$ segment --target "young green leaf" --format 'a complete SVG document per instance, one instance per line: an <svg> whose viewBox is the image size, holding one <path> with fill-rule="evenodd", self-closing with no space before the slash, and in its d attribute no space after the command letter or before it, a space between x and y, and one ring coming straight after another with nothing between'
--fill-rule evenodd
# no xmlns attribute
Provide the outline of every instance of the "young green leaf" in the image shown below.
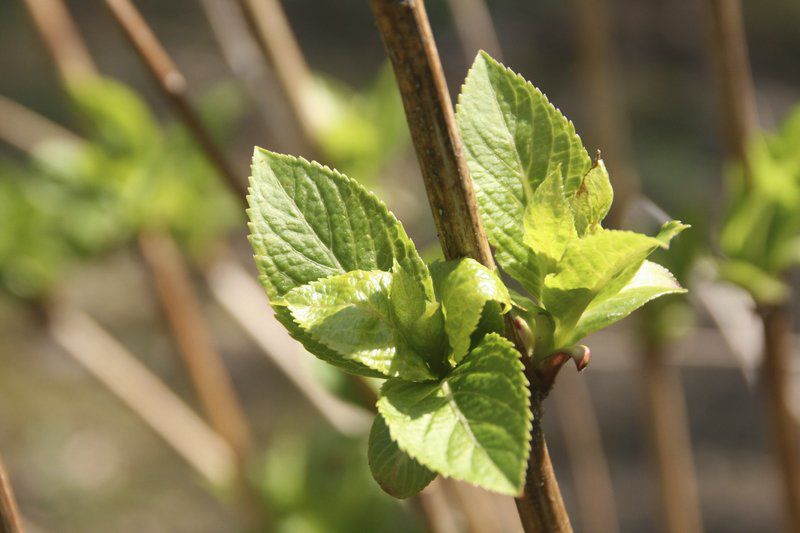
<svg viewBox="0 0 800 533"><path fill-rule="evenodd" d="M568 244L578 236L576 230L572 210L565 196L560 165L550 171L545 179L535 191L530 202L526 208L523 221L524 229L524 242L535 254L539 263L539 270L543 276L555 269L556 265L563 255Z"/></svg>
<svg viewBox="0 0 800 533"><path fill-rule="evenodd" d="M571 204L574 214L575 225L578 235L582 236L587 233L594 233L600 229L600 224L607 214L612 204L613 198L613 192L608 173L603 161L599 159L584 177L577 191L571 199Z"/></svg>
<svg viewBox="0 0 800 533"><path fill-rule="evenodd" d="M368 461L373 477L383 490L395 498L404 499L411 497L423 489L436 477L436 473L423 466L403 452L391 438L389 430L382 416L380 414L375 417L370 433L368 443Z"/></svg>
<svg viewBox="0 0 800 533"><path fill-rule="evenodd" d="M531 425L528 388L518 353L510 342L497 334L489 334L449 375L436 383L415 383L394 379L388 380L381 389L378 409L388 425L392 438L404 452L428 468L443 475L475 484L489 490L509 495L518 495L522 489L529 450Z"/></svg>
<svg viewBox="0 0 800 533"><path fill-rule="evenodd" d="M522 221L526 203L526 191L534 191L548 174L561 164L565 191L569 197L574 194L591 165L591 161L572 125L547 99L539 90L482 52L476 58L464 84L457 108L457 118L480 212L490 241L495 248L497 261L505 270L535 294L536 286L529 281L540 277L532 252L523 243Z"/></svg>
<svg viewBox="0 0 800 533"><path fill-rule="evenodd" d="M395 260L420 282L429 298L433 299L433 290L427 269L401 225L379 200L353 180L329 168L294 157L276 154L257 148L254 152L248 212L251 244L253 248L261 282L271 300L279 299L292 289L322 278L355 270L375 270L390 271ZM336 354L311 338L296 326L285 309L277 308L276 316L295 338L301 341L308 350L323 360L357 374L376 376L380 374L355 361L344 361Z"/></svg>
<svg viewBox="0 0 800 533"><path fill-rule="evenodd" d="M297 324L314 339L348 360L353 360L388 377L400 377L414 382L435 379L426 363L424 354L417 353L409 343L394 322L389 296L393 275L382 271L354 271L322 279L294 289L272 305L286 305Z"/></svg>
<svg viewBox="0 0 800 533"><path fill-rule="evenodd" d="M450 357L451 364L456 365L466 356L469 350L471 336L478 325L484 308L488 302L494 301L502 305L501 313L506 313L510 308L511 302L508 290L499 278L496 273L472 259L464 258L445 262L437 262L431 265L431 271L436 289L437 296L441 303L444 316L444 327L452 351Z"/></svg>
<svg viewBox="0 0 800 533"><path fill-rule="evenodd" d="M604 230L573 241L568 247L555 272L545 278L543 293L543 305L554 317L557 323L556 340L557 348L562 346L571 331L586 308L601 292L609 296L613 295L629 282L647 256L657 248L663 246L662 240L627 231Z"/></svg>
<svg viewBox="0 0 800 533"><path fill-rule="evenodd" d="M574 344L590 333L608 326L620 320L648 302L663 295L687 292L678 283L670 272L662 266L649 261L645 261L634 276L619 292L604 299L598 298L591 303L580 318L570 339L565 342L566 345Z"/></svg>

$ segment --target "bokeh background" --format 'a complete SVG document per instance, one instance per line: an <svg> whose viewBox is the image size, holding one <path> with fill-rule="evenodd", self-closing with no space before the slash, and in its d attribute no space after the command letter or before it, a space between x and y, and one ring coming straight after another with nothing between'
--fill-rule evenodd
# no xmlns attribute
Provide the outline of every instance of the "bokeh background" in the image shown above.
<svg viewBox="0 0 800 533"><path fill-rule="evenodd" d="M0 297L0 448L31 531L208 532L245 530L250 526L228 496L218 493L112 393L50 339L41 316L24 299ZM723 154L705 3L689 0L649 2L607 1L616 72L615 92L629 130L630 150L643 192L671 216L694 224L689 241L702 242L715 233L722 197ZM255 447L249 470L272 516L274 531L410 531L423 529L411 504L399 504L377 489L367 468L365 438L340 436L218 303L196 274L203 309L251 425ZM681 306L668 318L682 330L668 349L685 397L701 507L707 532L778 531L780 521L779 496L751 361L734 355L701 305ZM577 530L589 530L581 521L562 411L581 398L595 408L615 495L621 531L655 531L662 527L656 470L650 458L641 371L640 317L628 319L591 340L593 365L578 378L588 385L589 397L565 393L547 403L546 432L558 477ZM266 123L282 111L264 112L264 100L237 77L221 51L206 9L225 0L137 0L137 5L187 78L191 100L204 109L243 182L253 145L294 151L285 138L292 125ZM201 410L151 287L150 278L130 240L94 258L58 271L60 296L91 315L191 406ZM575 124L589 146L599 148L602 131L591 127L591 105L584 91L587 73L581 62L574 2L487 0L506 64L534 82ZM284 8L309 66L343 102L365 97L383 68L385 54L367 2L284 1ZM772 129L800 98L800 4L795 0L744 0L743 7L761 125ZM0 93L69 129L80 132L83 126L21 1L0 1ZM100 0L68 0L67 4L101 72L134 88L164 124L174 122L170 108ZM401 126L390 155L376 165L360 165L346 154L340 159L386 199L421 249L436 248L435 234L416 165ZM476 50L467 56L446 1L429 0L425 3L454 99ZM371 146L376 128L392 128L392 116L360 110L361 122L330 130L326 142L335 145L343 136ZM256 278L246 245L243 212L235 207L228 231L244 266ZM25 165L26 155L0 142L0 158ZM337 112L321 91L316 113ZM336 375L314 368L324 382L342 386ZM259 73L264 67L244 64L243 70Z"/></svg>

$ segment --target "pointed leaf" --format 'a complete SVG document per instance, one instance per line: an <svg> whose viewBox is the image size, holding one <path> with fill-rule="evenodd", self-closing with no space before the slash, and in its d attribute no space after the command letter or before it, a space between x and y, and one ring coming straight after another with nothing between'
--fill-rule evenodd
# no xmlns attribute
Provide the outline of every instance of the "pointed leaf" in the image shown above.
<svg viewBox="0 0 800 533"><path fill-rule="evenodd" d="M470 345L471 336L478 325L485 306L490 300L502 304L501 312L505 313L510 309L511 300L507 289L496 273L472 259L464 258L446 262L438 262L431 265L431 272L435 282L437 296L441 303L444 316L444 326L452 352L450 358L452 364L456 364L467 355Z"/></svg>
<svg viewBox="0 0 800 533"><path fill-rule="evenodd" d="M325 277L353 270L390 270L396 260L422 284L429 296L433 297L432 287L427 270L402 226L378 199L354 181L335 171L316 163L256 148L254 152L248 212L251 244L262 284L271 300L276 300L295 288ZM275 308L277 318L308 350L323 360L354 373L370 376L380 375L355 361L345 361L323 345L315 341L296 326L285 308Z"/></svg>
<svg viewBox="0 0 800 533"><path fill-rule="evenodd" d="M663 245L660 240L633 232L610 230L604 230L573 241L568 247L555 273L545 278L545 286L543 290L543 306L556 318L556 348L560 348L584 311L601 292L605 295L612 295L619 291L635 274L646 257L654 250Z"/></svg>
<svg viewBox="0 0 800 533"><path fill-rule="evenodd" d="M383 490L395 498L404 499L413 496L423 489L436 477L436 473L423 466L403 452L391 438L389 430L381 414L376 416L370 432L368 444L368 461L373 477Z"/></svg>
<svg viewBox="0 0 800 533"><path fill-rule="evenodd" d="M554 270L557 263L561 258L568 244L572 239L577 238L577 234L571 208L565 196L560 165L553 169L535 191L525 211L524 218L524 242L535 254L539 262L540 272L544 275Z"/></svg>
<svg viewBox="0 0 800 533"><path fill-rule="evenodd" d="M445 378L435 383L414 383L393 379L386 382L381 390L378 409L388 425L392 437L403 451L428 468L443 475L475 484L489 490L510 495L518 495L522 490L530 444L530 430L529 391L518 353L510 342L497 334L490 334Z"/></svg>
<svg viewBox="0 0 800 533"><path fill-rule="evenodd" d="M612 204L613 198L613 190L611 186L608 173L603 161L599 159L585 176L580 186L571 200L578 235L582 236L586 233L594 233L600 226L601 221L605 218Z"/></svg>
<svg viewBox="0 0 800 533"><path fill-rule="evenodd" d="M681 287L670 272L662 266L649 261L644 262L632 279L619 292L604 299L597 299L590 304L578 321L572 339L565 344L574 344L590 333L599 330L620 320L648 302L654 299L668 294L685 293L686 289Z"/></svg>
<svg viewBox="0 0 800 533"><path fill-rule="evenodd" d="M348 360L354 360L388 377L400 377L410 380L426 380L435 378L427 366L424 356L416 352L407 341L393 319L389 296L392 274L380 271L354 271L323 279L292 290L274 305L286 305L296 323L314 339Z"/></svg>
<svg viewBox="0 0 800 533"><path fill-rule="evenodd" d="M522 220L529 192L535 190L550 171L561 164L565 189L568 196L574 194L591 165L591 161L572 125L547 99L538 89L482 52L478 55L465 81L457 108L457 119L482 219L489 238L495 248L498 264L532 292L537 288L527 281L539 278L533 255L523 243Z"/></svg>

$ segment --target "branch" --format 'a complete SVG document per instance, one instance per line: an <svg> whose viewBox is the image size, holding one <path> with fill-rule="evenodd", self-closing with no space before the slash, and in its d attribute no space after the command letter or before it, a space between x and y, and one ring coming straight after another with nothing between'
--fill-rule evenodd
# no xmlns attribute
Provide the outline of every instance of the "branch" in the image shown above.
<svg viewBox="0 0 800 533"><path fill-rule="evenodd" d="M299 129L297 142L302 144L301 148L312 159L318 159L321 150L316 140L315 118L308 104L309 97L313 82L313 76L307 64L279 0L238 0L247 22L257 42L266 61L273 69L293 120L292 127Z"/></svg>
<svg viewBox="0 0 800 533"><path fill-rule="evenodd" d="M717 79L719 116L723 134L725 138L728 156L747 164L747 145L758 124L753 82L749 60L743 19L739 0L707 0L709 12L709 32L713 66ZM746 175L745 182L748 187L750 178Z"/></svg>
<svg viewBox="0 0 800 533"><path fill-rule="evenodd" d="M246 186L230 165L224 153L189 101L186 80L144 19L133 4L128 0L106 0L106 4L125 35L143 61L162 92L172 105L180 119L224 180L235 194L243 198L246 194Z"/></svg>
<svg viewBox="0 0 800 533"><path fill-rule="evenodd" d="M22 152L33 154L41 144L51 141L65 142L74 145L83 145L85 141L70 131L56 123L51 121L8 98L0 96L0 139Z"/></svg>
<svg viewBox="0 0 800 533"><path fill-rule="evenodd" d="M393 66L406 112L406 116L445 258L470 257L493 269L494 263L486 236L479 217L477 207L440 61L423 4L419 1L370 0L371 5L386 49ZM548 391L528 368L532 391L531 406L533 414L532 445L523 497L517 498L517 506L525 532L565 532L571 530L541 429L541 402ZM527 363L528 359L521 353L522 360ZM514 331L507 323L507 331Z"/></svg>
<svg viewBox="0 0 800 533"><path fill-rule="evenodd" d="M199 417L157 377L92 319L82 311L54 303L47 310L48 317L47 328L54 340L74 359L93 375L146 423L190 465L215 487L228 487L235 478L236 464L235 454L230 446Z"/></svg>
<svg viewBox="0 0 800 533"><path fill-rule="evenodd" d="M465 56L470 62L481 48L498 60L502 60L502 49L487 5L484 0L447 0L448 6L452 14L459 39Z"/></svg>
<svg viewBox="0 0 800 533"><path fill-rule="evenodd" d="M1 458L0 459L0 533L24 533L23 522L17 504L10 480Z"/></svg>
<svg viewBox="0 0 800 533"><path fill-rule="evenodd" d="M53 57L56 66L62 79L70 83L78 80L97 75L97 70L85 45L79 36L77 29L62 0L25 0L26 7L35 25L39 29L49 54Z"/></svg>
<svg viewBox="0 0 800 533"><path fill-rule="evenodd" d="M210 327L203 314L188 269L180 252L172 239L160 233L144 232L138 236L139 248L152 276L163 309L195 390L212 426L233 448L241 461L245 461L251 449L251 435L244 413L221 357L214 344Z"/></svg>
<svg viewBox="0 0 800 533"><path fill-rule="evenodd" d="M214 297L231 316L262 349L263 353L275 364L329 423L342 434L353 437L364 435L371 422L365 411L341 400L332 394L315 379L305 361L301 356L298 344L289 336L284 327L271 317L265 319L263 311L268 308L269 303L263 290L239 264L231 260L222 260L216 262L206 273L206 279Z"/></svg>

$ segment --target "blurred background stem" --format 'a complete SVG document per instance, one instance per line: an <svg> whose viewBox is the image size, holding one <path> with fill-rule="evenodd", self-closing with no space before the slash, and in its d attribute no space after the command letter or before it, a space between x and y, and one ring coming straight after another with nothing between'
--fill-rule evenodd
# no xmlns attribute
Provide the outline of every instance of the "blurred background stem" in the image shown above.
<svg viewBox="0 0 800 533"><path fill-rule="evenodd" d="M800 442L797 425L791 413L790 370L793 352L792 340L793 318L789 302L778 305L760 306L759 313L763 324L764 346L761 373L762 393L773 446L777 473L780 478L786 531L800 533ZM717 77L719 115L728 156L733 161L742 164L745 188L752 187L752 172L749 165L747 147L758 127L757 107L749 59L743 16L739 0L708 0L708 17L711 40L712 61Z"/></svg>
<svg viewBox="0 0 800 533"><path fill-rule="evenodd" d="M11 484L10 479L3 463L2 458L0 458L0 533L23 533L24 531L22 519Z"/></svg>

